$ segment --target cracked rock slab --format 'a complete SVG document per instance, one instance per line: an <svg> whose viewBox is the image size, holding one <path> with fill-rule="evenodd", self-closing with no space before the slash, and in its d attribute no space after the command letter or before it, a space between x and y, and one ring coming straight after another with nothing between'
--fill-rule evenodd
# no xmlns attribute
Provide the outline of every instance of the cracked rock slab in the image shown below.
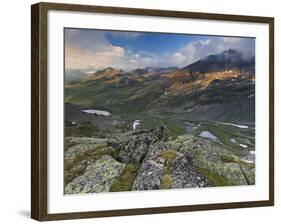
<svg viewBox="0 0 281 224"><path fill-rule="evenodd" d="M157 129L153 129L151 130L143 130L131 131L120 135L116 135L108 139L107 142L108 146L110 146L119 150L120 150L119 155L119 160L123 163L134 163L140 165L147 152L149 145L154 143L158 141L162 138L162 131Z"/></svg>
<svg viewBox="0 0 281 224"><path fill-rule="evenodd" d="M114 182L122 173L125 166L124 164L120 163L114 159L110 156L104 155L100 159L96 161L91 165L88 166L84 174L76 178L65 187L65 194L86 193L90 193L109 192L110 188Z"/></svg>

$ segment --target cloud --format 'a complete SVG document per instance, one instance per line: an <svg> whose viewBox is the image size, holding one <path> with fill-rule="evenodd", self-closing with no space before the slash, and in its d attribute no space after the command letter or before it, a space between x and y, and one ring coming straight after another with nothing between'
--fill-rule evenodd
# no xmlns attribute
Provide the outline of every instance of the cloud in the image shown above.
<svg viewBox="0 0 281 224"><path fill-rule="evenodd" d="M141 51L139 52L134 52L126 49L122 47L113 45L107 40L106 36L108 32L88 30L68 29L65 32L65 65L66 69L72 69L89 70L93 71L93 67L95 70L111 66L109 67L121 68L125 70L129 70L138 67L157 66L159 60L156 60L157 56L150 53ZM116 35L120 38L135 38L143 34L139 34L132 32L110 32L110 35ZM87 69L90 67L92 69Z"/></svg>
<svg viewBox="0 0 281 224"><path fill-rule="evenodd" d="M180 59L178 66L185 66L209 55L221 53L222 51L230 49L230 48L241 52L244 57L247 58L251 57L255 55L255 43L254 39L250 38L244 38L224 37L209 37L208 39L195 41L189 43L184 47L180 49L175 53L172 56L174 60Z"/></svg>
<svg viewBox="0 0 281 224"><path fill-rule="evenodd" d="M242 53L245 58L247 58L255 56L255 40L252 38L223 38L225 43L228 45L230 45L232 49L236 49Z"/></svg>
<svg viewBox="0 0 281 224"><path fill-rule="evenodd" d="M134 39L139 37L143 35L144 35L144 33L138 32L131 32L121 31L123 32L117 31L109 31L111 32L106 32L107 35L114 37L126 39Z"/></svg>
<svg viewBox="0 0 281 224"><path fill-rule="evenodd" d="M246 59L255 55L255 43L254 39L247 38L213 37L209 37L203 40L198 40L190 42L185 46L179 49L172 53L166 53L159 55L155 55L148 52L138 52L138 54L132 54L128 56L133 58L133 61L136 66L143 67L153 66L160 67L174 66L183 67L188 65L211 54L217 54L222 52L222 51L230 49L230 48L241 52Z"/></svg>
<svg viewBox="0 0 281 224"><path fill-rule="evenodd" d="M94 70L111 66L110 67L120 68L124 70L129 70L137 68L150 67L164 67L173 66L184 67L194 62L211 54L217 54L230 48L242 52L245 57L250 57L255 55L255 43L254 39L250 38L218 37L203 37L199 40L193 41L188 43L184 46L171 52L167 52L160 54L156 54L152 52L140 51L136 52L125 48L125 46L116 46L111 44L107 39L107 35L114 35L119 38L136 38L140 35L144 35L142 33L130 32L112 32L87 30L67 29L65 32L65 67L68 69L75 69Z"/></svg>
<svg viewBox="0 0 281 224"><path fill-rule="evenodd" d="M68 69L74 69L92 67L99 68L107 66L115 66L120 67L122 64L122 59L125 53L125 49L118 46L114 46L107 41L106 37L105 32L94 32L91 30L83 30L67 29L65 32L65 67Z"/></svg>

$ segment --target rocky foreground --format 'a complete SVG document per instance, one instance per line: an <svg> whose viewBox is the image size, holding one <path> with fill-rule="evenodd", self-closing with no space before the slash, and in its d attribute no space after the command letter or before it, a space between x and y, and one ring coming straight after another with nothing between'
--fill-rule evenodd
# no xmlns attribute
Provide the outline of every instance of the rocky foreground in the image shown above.
<svg viewBox="0 0 281 224"><path fill-rule="evenodd" d="M255 165L242 160L233 154L232 152L213 142L190 134L182 135L165 142L163 140L163 129L159 129L130 131L126 133L113 136L109 139L87 138L79 138L69 137L65 139L65 194L109 192L182 188L222 186L245 185L251 185L255 184Z"/></svg>

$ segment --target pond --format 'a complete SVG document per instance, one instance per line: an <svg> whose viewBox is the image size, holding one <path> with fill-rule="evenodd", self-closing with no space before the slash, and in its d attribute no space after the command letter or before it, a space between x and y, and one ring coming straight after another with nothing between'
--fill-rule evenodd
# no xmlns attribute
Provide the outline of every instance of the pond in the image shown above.
<svg viewBox="0 0 281 224"><path fill-rule="evenodd" d="M85 110L81 110L84 112L90 114L101 115L105 116L109 116L111 114L109 112L101 110L91 109L87 109Z"/></svg>

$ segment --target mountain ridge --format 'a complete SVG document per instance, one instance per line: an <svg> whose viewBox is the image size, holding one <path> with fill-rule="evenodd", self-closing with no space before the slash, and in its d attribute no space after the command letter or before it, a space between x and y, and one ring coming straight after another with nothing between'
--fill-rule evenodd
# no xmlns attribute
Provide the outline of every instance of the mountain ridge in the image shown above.
<svg viewBox="0 0 281 224"><path fill-rule="evenodd" d="M93 80L103 78L112 78L117 75L127 76L127 78L131 78L128 76L137 76L144 77L149 74L153 76L159 76L166 75L167 77L171 77L180 81L192 81L200 79L204 79L206 73L211 73L225 71L246 71L253 70L255 63L255 58L253 57L245 59L242 53L232 49L228 49L218 54L209 55L190 64L186 66L180 68L176 66L158 67L151 67L139 68L133 69L129 71L125 71L121 69L110 67L98 70L87 77ZM80 70L76 70L77 72Z"/></svg>
<svg viewBox="0 0 281 224"><path fill-rule="evenodd" d="M119 69L107 68L96 72L88 79L74 85L67 85L65 89L65 102L89 108L103 108L115 114L121 114L134 115L141 114L147 116L154 116L154 114L165 117L171 116L177 119L185 119L198 120L203 119L225 121L254 121L255 98L251 96L255 95L255 81L254 83L255 72L253 68L254 61L244 59L239 53L231 49L216 55L210 55L187 66L179 69L175 68L165 69L153 68L134 70L127 72ZM202 72L201 67L206 65L210 71L206 70ZM242 67L237 66L237 63L243 59ZM215 61L215 66L207 66ZM225 67L224 61L229 62Z"/></svg>

